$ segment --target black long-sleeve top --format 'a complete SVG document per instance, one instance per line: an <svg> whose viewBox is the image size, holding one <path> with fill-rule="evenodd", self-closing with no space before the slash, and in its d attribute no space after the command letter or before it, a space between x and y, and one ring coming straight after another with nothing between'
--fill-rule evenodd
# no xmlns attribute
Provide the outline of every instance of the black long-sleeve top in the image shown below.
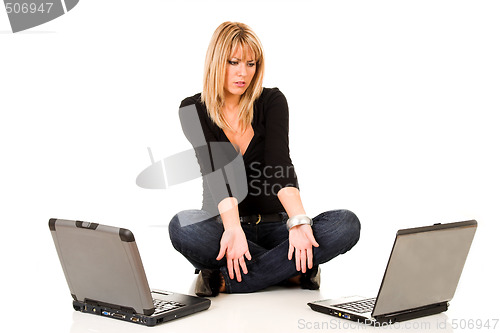
<svg viewBox="0 0 500 333"><path fill-rule="evenodd" d="M254 104L254 115L252 123L254 134L243 156L248 194L239 204L239 210L240 216L281 212L285 210L279 201L277 194L281 188L290 186L298 188L298 182L289 152L289 117L288 106L285 96L278 88L264 88L262 93ZM217 205L226 197L231 195L231 189L228 195L218 189L227 186L228 182L216 177L206 177L212 172L223 165L217 166L213 159L212 152L201 145L202 141L206 143L217 142L230 143L223 130L210 119L205 105L201 101L201 93L185 98L181 103L180 115L181 123L184 133L195 149L196 155L203 177L203 209L218 215ZM192 125L198 121L191 116L187 116L187 107L194 104L199 121L198 125ZM233 155L239 153L230 145ZM200 136L200 124L204 138Z"/></svg>

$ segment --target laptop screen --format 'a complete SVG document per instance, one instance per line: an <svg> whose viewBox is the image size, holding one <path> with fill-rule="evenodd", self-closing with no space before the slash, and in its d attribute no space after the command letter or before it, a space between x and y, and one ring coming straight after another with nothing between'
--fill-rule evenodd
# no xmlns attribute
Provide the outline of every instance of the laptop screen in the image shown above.
<svg viewBox="0 0 500 333"><path fill-rule="evenodd" d="M119 308L133 310L138 313L149 314L155 311L149 287L142 263L133 234L128 230L95 223L58 219L51 219L49 225L58 254L73 298L81 302L94 302Z"/></svg>
<svg viewBox="0 0 500 333"><path fill-rule="evenodd" d="M467 221L419 228L407 229L398 231L393 248L379 292L372 316L378 316L413 309L451 300L454 294L472 242L477 226L477 221Z"/></svg>

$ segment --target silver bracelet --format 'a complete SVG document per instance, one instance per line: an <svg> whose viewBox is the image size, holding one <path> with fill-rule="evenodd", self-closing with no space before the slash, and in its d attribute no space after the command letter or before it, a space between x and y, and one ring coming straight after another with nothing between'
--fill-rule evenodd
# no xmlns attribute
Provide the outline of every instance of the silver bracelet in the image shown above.
<svg viewBox="0 0 500 333"><path fill-rule="evenodd" d="M301 215L296 215L292 217L287 220L287 229L289 230L294 227L298 225L307 224L312 226L313 224L313 222L311 218L304 214L299 214Z"/></svg>

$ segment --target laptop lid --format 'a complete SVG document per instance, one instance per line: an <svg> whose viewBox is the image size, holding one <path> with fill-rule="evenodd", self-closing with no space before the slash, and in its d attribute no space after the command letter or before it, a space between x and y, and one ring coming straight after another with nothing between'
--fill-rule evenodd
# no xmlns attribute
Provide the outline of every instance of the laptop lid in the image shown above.
<svg viewBox="0 0 500 333"><path fill-rule="evenodd" d="M477 221L470 221L442 224L425 227L406 229L398 231L382 282L372 315L374 317L415 309L450 301L453 297L473 239L477 226Z"/></svg>
<svg viewBox="0 0 500 333"><path fill-rule="evenodd" d="M74 299L81 302L101 305L142 314L149 315L155 312L151 294L134 236L129 230L95 223L60 219L50 219L49 226L69 288Z"/></svg>

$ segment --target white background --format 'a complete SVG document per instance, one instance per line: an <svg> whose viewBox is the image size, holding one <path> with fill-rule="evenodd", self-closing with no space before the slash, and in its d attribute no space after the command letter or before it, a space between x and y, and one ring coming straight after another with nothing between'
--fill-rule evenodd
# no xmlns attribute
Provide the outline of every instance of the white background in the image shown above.
<svg viewBox="0 0 500 333"><path fill-rule="evenodd" d="M157 160L190 148L182 133L177 114L180 100L200 91L204 58L210 37L217 26L225 20L246 22L259 35L266 53L265 87L279 87L288 99L290 111L290 150L298 175L306 211L312 216L331 209L346 208L356 212L362 223L361 241L351 252L323 266L321 293L296 290L299 305L288 302L287 318L273 323L270 318L289 293L282 290L245 296L256 304L249 307L242 295L221 295L208 312L157 327L161 330L190 331L209 322L218 331L305 331L297 325L298 320L330 320L308 309L305 302L377 289L397 229L476 218L479 226L459 287L445 320L482 320L498 318L498 252L500 177L498 114L500 110L500 3L493 1L166 1L82 0L73 10L58 19L23 32L12 34L6 12L0 9L0 99L1 189L2 256L1 313L20 331L33 330L33 326L59 332L140 330L134 325L73 313L70 297L46 222L52 217L82 220L130 228L134 230L151 286L189 293L195 278L191 266L171 246L166 225L178 210L201 207L201 183L194 181L163 190L144 190L135 185L135 177L150 164L148 146ZM231 319L225 301L240 315Z"/></svg>

